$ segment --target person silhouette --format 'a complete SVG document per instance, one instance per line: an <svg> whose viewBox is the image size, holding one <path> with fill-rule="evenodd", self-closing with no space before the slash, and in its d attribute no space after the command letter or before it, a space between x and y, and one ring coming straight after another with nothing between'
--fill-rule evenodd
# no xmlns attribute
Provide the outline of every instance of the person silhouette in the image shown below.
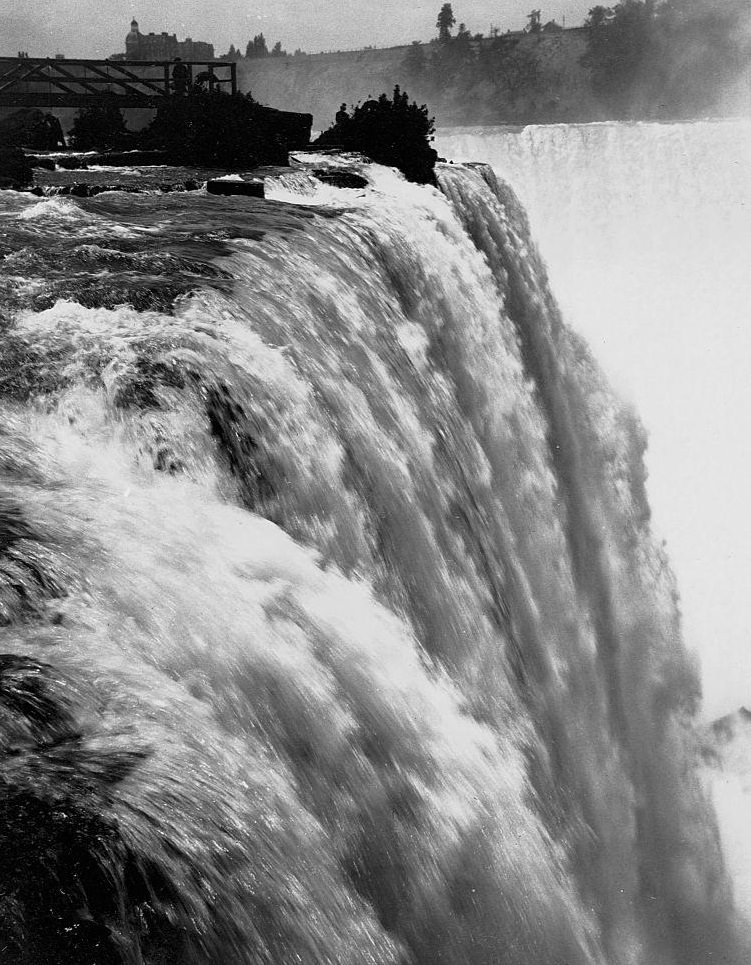
<svg viewBox="0 0 751 965"><path fill-rule="evenodd" d="M182 61L180 57L174 58L174 66L172 72L172 84L175 95L183 95L187 92L189 77L189 72L188 68Z"/></svg>
<svg viewBox="0 0 751 965"><path fill-rule="evenodd" d="M348 113L346 109L346 103L342 103L340 107L335 116L335 121L337 126L342 127L346 125L350 118Z"/></svg>

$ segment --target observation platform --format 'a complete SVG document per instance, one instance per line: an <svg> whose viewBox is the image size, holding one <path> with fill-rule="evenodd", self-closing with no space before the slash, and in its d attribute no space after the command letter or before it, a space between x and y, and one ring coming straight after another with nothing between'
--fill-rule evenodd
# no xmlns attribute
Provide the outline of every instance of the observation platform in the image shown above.
<svg viewBox="0 0 751 965"><path fill-rule="evenodd" d="M166 98L184 95L176 92L172 77L175 61L134 61L0 57L0 107L61 107L113 106L119 108L158 107ZM199 82L207 90L222 90L233 93L237 91L236 63L227 61L180 61L187 69L187 87Z"/></svg>

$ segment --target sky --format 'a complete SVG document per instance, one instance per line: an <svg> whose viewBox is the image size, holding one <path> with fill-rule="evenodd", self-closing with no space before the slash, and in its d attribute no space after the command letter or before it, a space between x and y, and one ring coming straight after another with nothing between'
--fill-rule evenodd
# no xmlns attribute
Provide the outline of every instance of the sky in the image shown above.
<svg viewBox="0 0 751 965"><path fill-rule="evenodd" d="M435 22L442 0L418 0L407 4L400 0L196 0L82 0L4 0L0 20L0 55L14 56L20 48L33 56L104 57L124 50L124 42L132 17L137 18L141 32L175 32L181 41L187 36L213 43L217 54L225 53L231 43L242 48L256 34L262 32L270 44L280 40L289 53L299 48L307 52L404 44L416 39L426 41L435 35ZM502 30L522 28L535 0L456 0L451 4L457 21L464 21L472 32L488 32L492 23ZM572 26L580 24L595 0L553 0L541 9L544 21L554 19Z"/></svg>

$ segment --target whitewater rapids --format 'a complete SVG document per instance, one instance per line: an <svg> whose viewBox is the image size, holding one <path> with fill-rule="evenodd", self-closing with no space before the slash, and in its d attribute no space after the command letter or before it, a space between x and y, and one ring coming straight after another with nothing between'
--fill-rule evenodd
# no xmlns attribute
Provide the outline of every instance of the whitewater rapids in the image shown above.
<svg viewBox="0 0 751 965"><path fill-rule="evenodd" d="M6 191L0 200L3 478L0 493L0 742L0 929L7 960L20 963L233 963L375 965L698 965L743 962L712 815L697 780L691 723L699 698L695 671L682 646L674 580L651 536L640 423L612 394L582 341L563 325L518 200L486 167L444 167L440 191L407 185L391 172L370 166L367 191L324 188L303 173L277 177L265 201L172 195L38 200Z"/></svg>

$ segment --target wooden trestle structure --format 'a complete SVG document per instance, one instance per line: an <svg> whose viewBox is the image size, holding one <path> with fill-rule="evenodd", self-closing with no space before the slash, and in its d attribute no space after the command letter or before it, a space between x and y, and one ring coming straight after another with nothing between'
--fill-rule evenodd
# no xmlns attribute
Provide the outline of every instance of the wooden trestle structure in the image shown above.
<svg viewBox="0 0 751 965"><path fill-rule="evenodd" d="M127 61L105 60L23 58L0 57L0 107L83 107L96 105L122 108L157 107L166 97L177 96L172 80L174 61ZM181 61L187 69L188 86L200 79L207 90L237 91L236 63L220 61Z"/></svg>

